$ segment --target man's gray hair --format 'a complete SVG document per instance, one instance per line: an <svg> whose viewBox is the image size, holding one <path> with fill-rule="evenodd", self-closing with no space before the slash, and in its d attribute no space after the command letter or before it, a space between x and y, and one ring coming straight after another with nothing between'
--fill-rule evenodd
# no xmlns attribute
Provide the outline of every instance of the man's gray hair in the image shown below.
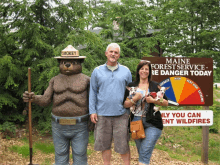
<svg viewBox="0 0 220 165"><path fill-rule="evenodd" d="M119 55L120 53L120 46L116 43L111 43L107 46L106 51L107 52L109 47L118 48L119 50Z"/></svg>

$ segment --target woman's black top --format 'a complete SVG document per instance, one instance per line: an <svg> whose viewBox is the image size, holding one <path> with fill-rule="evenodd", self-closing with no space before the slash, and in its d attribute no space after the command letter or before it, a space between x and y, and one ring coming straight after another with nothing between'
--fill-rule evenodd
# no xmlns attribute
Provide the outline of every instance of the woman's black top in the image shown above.
<svg viewBox="0 0 220 165"><path fill-rule="evenodd" d="M163 124L161 115L160 111L156 112L154 116L154 113L153 115L154 111L153 109L155 105L152 103L150 103L148 107L150 109L147 112L146 116L146 120L149 124L150 123L157 128L162 130L163 128ZM159 84L158 83L154 81L150 81L149 84L149 88L150 92L158 92L160 89L158 87ZM131 87L136 87L138 86L138 82L134 82L136 81L129 83L128 86ZM129 91L130 90L126 89L124 97L124 99L123 104L124 102L129 95ZM131 116L131 120L133 119L134 115L131 113L130 112ZM164 97L163 98L167 100L167 98L164 93Z"/></svg>

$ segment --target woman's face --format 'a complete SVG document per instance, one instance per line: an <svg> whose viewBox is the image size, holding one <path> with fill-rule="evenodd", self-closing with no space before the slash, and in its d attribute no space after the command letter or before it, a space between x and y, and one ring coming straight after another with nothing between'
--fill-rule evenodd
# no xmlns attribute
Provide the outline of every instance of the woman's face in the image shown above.
<svg viewBox="0 0 220 165"><path fill-rule="evenodd" d="M146 65L142 66L142 67L139 71L140 79L147 79L149 75L149 66L147 65Z"/></svg>

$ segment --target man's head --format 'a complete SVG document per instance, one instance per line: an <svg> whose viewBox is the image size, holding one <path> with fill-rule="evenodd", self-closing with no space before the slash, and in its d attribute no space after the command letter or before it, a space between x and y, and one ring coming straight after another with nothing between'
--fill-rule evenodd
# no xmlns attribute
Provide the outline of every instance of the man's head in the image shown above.
<svg viewBox="0 0 220 165"><path fill-rule="evenodd" d="M116 43L112 43L107 46L106 50L107 52L109 47L118 48L119 50L119 55L120 53L120 46Z"/></svg>
<svg viewBox="0 0 220 165"><path fill-rule="evenodd" d="M117 60L119 59L120 55L120 46L116 43L112 43L107 46L105 54L107 58L107 65L113 66L117 65Z"/></svg>

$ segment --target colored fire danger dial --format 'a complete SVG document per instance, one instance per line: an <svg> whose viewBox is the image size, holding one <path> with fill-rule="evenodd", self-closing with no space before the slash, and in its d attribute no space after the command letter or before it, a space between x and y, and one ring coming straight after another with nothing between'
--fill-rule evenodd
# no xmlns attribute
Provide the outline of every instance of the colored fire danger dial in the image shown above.
<svg viewBox="0 0 220 165"><path fill-rule="evenodd" d="M185 77L174 76L176 77L171 77L166 79L161 82L160 81L160 86L163 87L170 87L165 93L168 98L169 101L168 102L175 105L201 105L205 104L204 96L199 86L194 82L192 80Z"/></svg>

